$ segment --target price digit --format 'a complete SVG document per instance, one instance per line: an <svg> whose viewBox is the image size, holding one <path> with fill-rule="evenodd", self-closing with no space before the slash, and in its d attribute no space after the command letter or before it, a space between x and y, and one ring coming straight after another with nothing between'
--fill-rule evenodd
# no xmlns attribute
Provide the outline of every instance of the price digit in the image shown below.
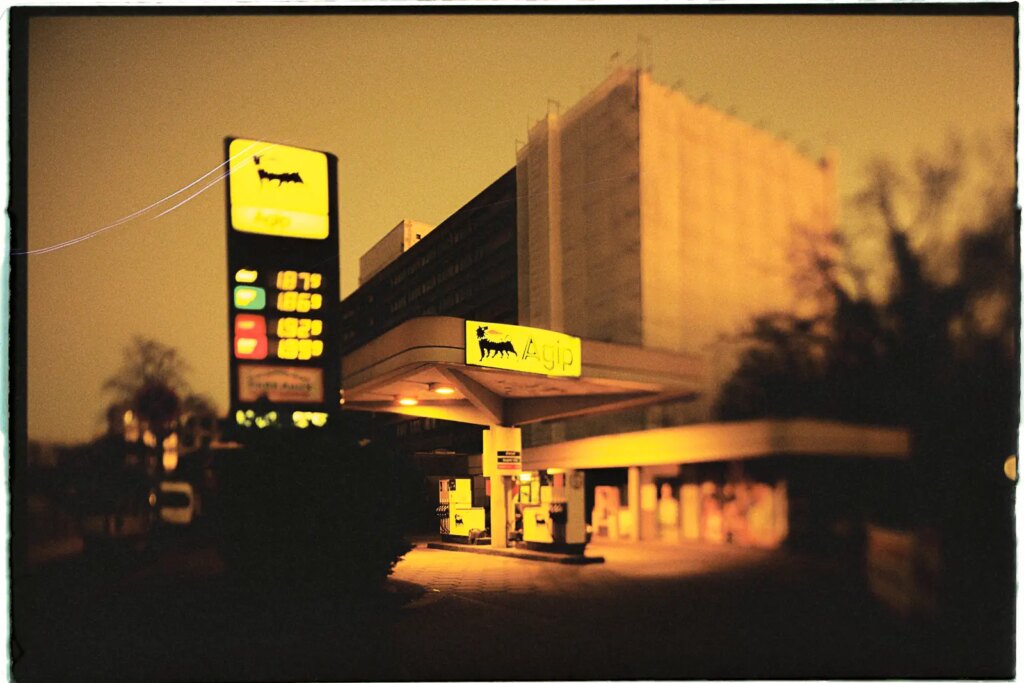
<svg viewBox="0 0 1024 683"><path fill-rule="evenodd" d="M294 339L284 339L279 342L278 347L278 357L282 359L295 360L298 355L298 341Z"/></svg>
<svg viewBox="0 0 1024 683"><path fill-rule="evenodd" d="M279 311L292 312L296 311L298 293L291 291L287 292L282 292L278 294L277 307Z"/></svg>
<svg viewBox="0 0 1024 683"><path fill-rule="evenodd" d="M297 275L296 271L289 270L287 271L279 271L277 275L277 288L281 290L292 290L296 289L297 283Z"/></svg>
<svg viewBox="0 0 1024 683"><path fill-rule="evenodd" d="M280 338L290 338L296 336L296 318L286 317L278 320L277 331L277 336Z"/></svg>

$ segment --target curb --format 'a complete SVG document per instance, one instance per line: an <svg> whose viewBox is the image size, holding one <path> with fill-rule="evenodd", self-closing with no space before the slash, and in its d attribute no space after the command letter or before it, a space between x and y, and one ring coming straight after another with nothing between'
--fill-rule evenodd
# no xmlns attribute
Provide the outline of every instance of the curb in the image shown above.
<svg viewBox="0 0 1024 683"><path fill-rule="evenodd" d="M484 546L475 546L438 542L427 542L426 547L432 549L472 553L505 557L515 559L574 565L600 564L605 562L604 556L567 555L525 550L492 548Z"/></svg>

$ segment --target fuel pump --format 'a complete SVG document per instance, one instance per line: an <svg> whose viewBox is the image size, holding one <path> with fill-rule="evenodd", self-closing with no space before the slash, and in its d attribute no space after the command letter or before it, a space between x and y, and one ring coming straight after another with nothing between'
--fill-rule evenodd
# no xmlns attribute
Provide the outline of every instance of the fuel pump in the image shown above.
<svg viewBox="0 0 1024 683"><path fill-rule="evenodd" d="M472 531L474 539L487 529L487 515L485 507L473 505L473 491L472 480L468 478L458 478L454 479L441 480L439 495L441 502L438 508L438 514L441 519L441 533L444 540L465 543L469 541Z"/></svg>
<svg viewBox="0 0 1024 683"><path fill-rule="evenodd" d="M584 475L582 471L549 469L537 472L525 472L521 475L516 507L517 527L521 528L521 540L529 549L582 553L586 543Z"/></svg>

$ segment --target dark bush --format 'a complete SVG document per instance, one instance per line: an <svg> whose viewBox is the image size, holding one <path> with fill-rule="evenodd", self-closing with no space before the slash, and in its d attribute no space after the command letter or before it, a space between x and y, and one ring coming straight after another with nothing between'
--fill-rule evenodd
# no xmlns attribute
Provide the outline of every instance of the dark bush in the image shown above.
<svg viewBox="0 0 1024 683"><path fill-rule="evenodd" d="M246 446L227 457L220 467L224 509L220 548L230 573L251 586L276 593L350 596L377 590L401 556L411 548L404 537L410 521L421 480L412 459L391 453L346 431L343 425L321 430L269 429L253 433Z"/></svg>

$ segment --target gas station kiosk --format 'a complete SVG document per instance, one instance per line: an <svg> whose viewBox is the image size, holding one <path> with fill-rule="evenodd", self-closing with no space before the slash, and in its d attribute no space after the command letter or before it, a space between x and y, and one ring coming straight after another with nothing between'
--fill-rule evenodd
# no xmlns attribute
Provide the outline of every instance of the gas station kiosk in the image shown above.
<svg viewBox="0 0 1024 683"><path fill-rule="evenodd" d="M579 338L543 329L438 316L412 318L342 358L343 409L384 412L482 425L482 477L440 479L437 510L440 536L446 541L581 554L586 546L584 471L567 469L523 470L521 425L676 400L695 399L701 384L701 363L694 356Z"/></svg>

